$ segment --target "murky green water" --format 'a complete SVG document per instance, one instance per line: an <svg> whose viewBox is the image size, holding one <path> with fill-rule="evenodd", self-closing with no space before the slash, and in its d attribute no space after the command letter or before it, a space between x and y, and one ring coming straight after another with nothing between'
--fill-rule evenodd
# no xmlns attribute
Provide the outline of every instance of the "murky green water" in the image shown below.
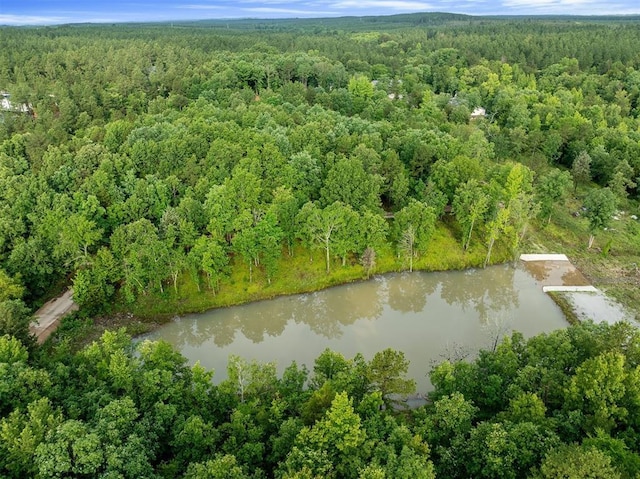
<svg viewBox="0 0 640 479"><path fill-rule="evenodd" d="M417 382L420 393L431 389L427 374L432 364L446 358L471 357L481 348L491 347L497 338L518 329L527 337L567 326L564 316L532 276L521 267L497 266L485 269L459 272L389 274L364 282L336 287L315 293L285 297L178 318L149 335L149 339L165 339L174 345L192 362L199 360L203 366L216 371L215 381L226 378L226 364L229 353L261 361L276 361L280 372L294 360L312 369L315 358L327 347L351 357L360 351L369 360L376 352L389 347L403 351L411 362L409 373Z"/></svg>

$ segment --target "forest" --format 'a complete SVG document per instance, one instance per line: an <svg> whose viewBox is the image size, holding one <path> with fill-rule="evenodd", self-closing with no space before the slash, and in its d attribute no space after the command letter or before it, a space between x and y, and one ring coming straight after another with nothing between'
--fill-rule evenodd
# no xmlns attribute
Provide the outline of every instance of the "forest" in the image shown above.
<svg viewBox="0 0 640 479"><path fill-rule="evenodd" d="M430 371L435 388L427 405L407 411L398 399L414 390L414 381L406 378L407 362L401 352L386 349L367 361L359 354L350 359L326 349L309 370L293 363L278 377L274 363L259 364L231 356L228 366L228 379L214 385L214 373L197 364L190 366L168 343L145 341L134 344L123 330L106 331L101 338L74 354L66 349L31 351L15 337L0 336L0 475L10 478L220 478L237 479L274 477L283 479L484 478L603 479L636 478L640 472L639 440L640 414L640 336L637 328L626 323L596 325L586 322L524 341L517 332L491 351L482 351L474 362L444 361Z"/></svg>
<svg viewBox="0 0 640 479"><path fill-rule="evenodd" d="M526 341L516 334L473 362L446 361L429 372L435 388L427 406L407 412L398 401L413 388L402 352L385 350L369 360L326 351L310 371L293 364L281 378L272 365L229 359L229 380L213 385L212 372L193 366L164 343L132 343L128 336L149 325L98 333L112 317L154 318L344 282L387 271L476 267L513 260L526 248L563 248L595 282L610 284L609 292L640 313L638 196L640 188L640 31L637 18L487 18L448 14L419 14L384 17L265 21L259 20L0 28L0 336L0 473L12 477L274 477L286 478L481 477L637 477L638 337L633 327L584 324ZM70 285L80 309L43 348L35 345L27 327L37 307Z"/></svg>

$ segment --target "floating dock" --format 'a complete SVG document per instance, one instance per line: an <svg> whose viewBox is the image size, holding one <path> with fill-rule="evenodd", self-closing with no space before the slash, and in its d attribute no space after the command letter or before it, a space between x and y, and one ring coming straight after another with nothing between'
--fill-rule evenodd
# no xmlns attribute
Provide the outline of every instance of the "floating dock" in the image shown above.
<svg viewBox="0 0 640 479"><path fill-rule="evenodd" d="M563 254L521 254L520 260L525 262L536 261L569 261L568 257Z"/></svg>
<svg viewBox="0 0 640 479"><path fill-rule="evenodd" d="M525 268L536 280L540 285L545 293L555 292L560 293L568 300L576 314L582 320L592 320L596 322L606 322L612 324L618 321L632 319L622 306L595 287L589 281L570 261L565 254L522 254L520 258Z"/></svg>

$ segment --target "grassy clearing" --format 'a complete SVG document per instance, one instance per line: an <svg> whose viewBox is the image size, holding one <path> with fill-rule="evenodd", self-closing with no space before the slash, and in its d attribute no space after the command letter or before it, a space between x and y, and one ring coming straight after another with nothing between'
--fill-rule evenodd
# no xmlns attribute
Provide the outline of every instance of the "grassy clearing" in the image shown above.
<svg viewBox="0 0 640 479"><path fill-rule="evenodd" d="M628 202L621 208L619 213L606 231L598 232L593 248L587 249L589 235L587 219L573 214L581 211L581 202L577 199L573 198L567 202L567 208L556 208L551 224L547 225L543 223L535 224L526 243L531 252L565 253L589 280L594 285L619 302L640 319L640 222L630 216L635 215L640 216L637 203Z"/></svg>

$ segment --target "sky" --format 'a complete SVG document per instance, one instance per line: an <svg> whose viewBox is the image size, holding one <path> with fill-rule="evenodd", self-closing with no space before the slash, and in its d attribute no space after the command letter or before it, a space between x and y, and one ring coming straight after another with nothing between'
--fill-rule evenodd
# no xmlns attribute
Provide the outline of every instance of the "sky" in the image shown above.
<svg viewBox="0 0 640 479"><path fill-rule="evenodd" d="M414 0L193 0L0 0L0 25L40 25L87 22L100 23L240 18L296 18L378 15L418 12L446 12L476 15L538 15L561 14L584 15L619 15L640 14L640 0Z"/></svg>

